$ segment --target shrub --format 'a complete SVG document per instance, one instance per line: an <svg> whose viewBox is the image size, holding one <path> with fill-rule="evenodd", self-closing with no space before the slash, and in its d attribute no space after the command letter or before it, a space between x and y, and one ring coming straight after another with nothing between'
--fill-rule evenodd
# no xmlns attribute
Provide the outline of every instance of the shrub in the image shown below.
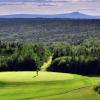
<svg viewBox="0 0 100 100"><path fill-rule="evenodd" d="M94 92L95 90L99 95L100 93L100 82L98 85L94 86L93 90L94 88Z"/></svg>

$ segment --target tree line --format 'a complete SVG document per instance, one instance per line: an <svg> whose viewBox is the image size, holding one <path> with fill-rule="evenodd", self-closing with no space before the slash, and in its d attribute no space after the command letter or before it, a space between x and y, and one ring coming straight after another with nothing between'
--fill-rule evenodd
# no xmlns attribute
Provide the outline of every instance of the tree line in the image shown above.
<svg viewBox="0 0 100 100"><path fill-rule="evenodd" d="M100 40L96 39L88 39L90 40L86 40L81 43L77 44L69 44L55 43L47 45L38 43L37 44L33 43L20 43L8 42L4 42L0 41L0 71L34 71L38 69L39 70L41 66L44 62L48 60L48 59L52 54L52 62L50 66L49 66L47 70L49 71L58 72L73 73L87 75L95 75L99 74L100 76Z"/></svg>

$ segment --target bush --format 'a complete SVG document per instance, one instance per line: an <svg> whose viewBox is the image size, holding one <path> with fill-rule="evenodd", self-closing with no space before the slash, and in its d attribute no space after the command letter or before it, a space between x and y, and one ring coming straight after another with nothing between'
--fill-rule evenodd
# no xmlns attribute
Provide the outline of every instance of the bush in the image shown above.
<svg viewBox="0 0 100 100"><path fill-rule="evenodd" d="M93 90L94 88L94 92L95 90L99 95L100 93L100 82L98 85L94 86Z"/></svg>

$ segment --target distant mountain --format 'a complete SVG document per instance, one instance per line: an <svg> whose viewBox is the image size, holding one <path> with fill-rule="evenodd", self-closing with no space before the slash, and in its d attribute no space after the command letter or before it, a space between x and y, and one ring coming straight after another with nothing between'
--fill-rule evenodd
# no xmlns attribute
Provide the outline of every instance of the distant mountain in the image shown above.
<svg viewBox="0 0 100 100"><path fill-rule="evenodd" d="M32 14L18 14L10 15L6 15L0 16L0 18L65 18L78 19L100 19L100 16L94 16L88 15L78 12L73 12L71 13L60 14L48 15L40 15L36 14L38 15Z"/></svg>

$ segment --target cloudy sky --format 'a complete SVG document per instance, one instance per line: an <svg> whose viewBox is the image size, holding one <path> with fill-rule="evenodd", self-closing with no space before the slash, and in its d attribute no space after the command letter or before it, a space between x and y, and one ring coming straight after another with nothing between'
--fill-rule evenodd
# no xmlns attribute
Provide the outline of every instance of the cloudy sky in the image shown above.
<svg viewBox="0 0 100 100"><path fill-rule="evenodd" d="M59 14L64 13L75 12L77 11L85 14L94 15L100 15L100 0L0 0L0 15L18 14Z"/></svg>

